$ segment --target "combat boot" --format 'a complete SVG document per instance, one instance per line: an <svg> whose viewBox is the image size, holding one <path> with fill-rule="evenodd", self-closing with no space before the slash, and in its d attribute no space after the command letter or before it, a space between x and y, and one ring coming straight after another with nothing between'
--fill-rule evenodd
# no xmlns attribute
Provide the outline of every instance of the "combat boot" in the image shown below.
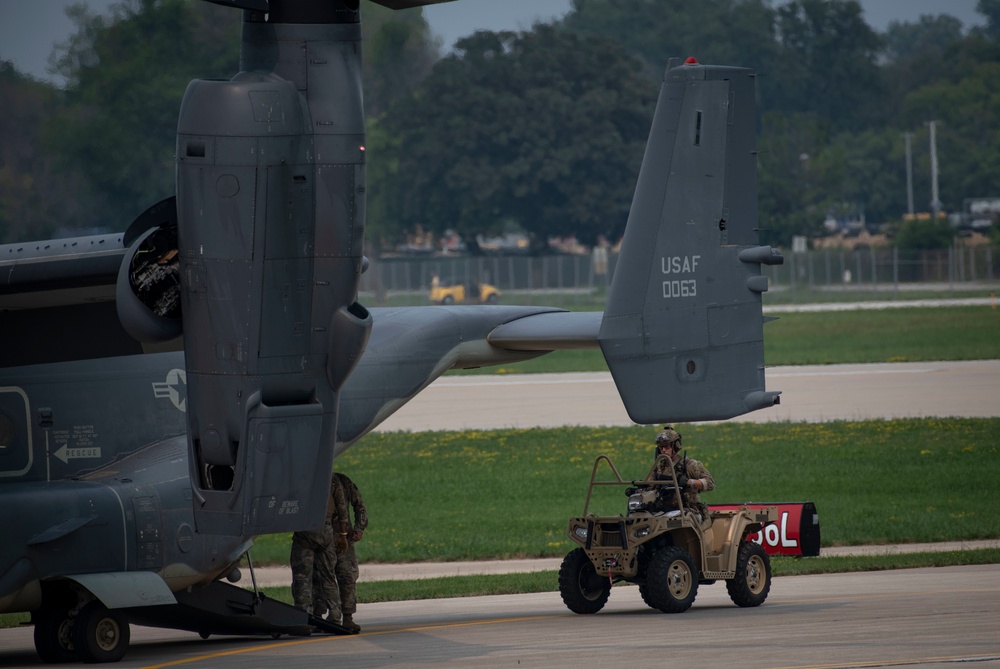
<svg viewBox="0 0 1000 669"><path fill-rule="evenodd" d="M341 617L332 610L326 618L326 621L332 623L339 625L342 623Z"/></svg>
<svg viewBox="0 0 1000 669"><path fill-rule="evenodd" d="M344 616L342 626L354 633L360 632L361 628L353 620L352 615L349 614Z"/></svg>

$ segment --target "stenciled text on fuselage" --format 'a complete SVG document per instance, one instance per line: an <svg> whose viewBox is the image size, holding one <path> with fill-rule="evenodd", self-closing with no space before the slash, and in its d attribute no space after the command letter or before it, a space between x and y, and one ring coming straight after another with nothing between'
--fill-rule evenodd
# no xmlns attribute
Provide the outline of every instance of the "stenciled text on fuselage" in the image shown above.
<svg viewBox="0 0 1000 669"><path fill-rule="evenodd" d="M668 256L661 257L661 274L682 277L695 274L701 257L700 255ZM697 280L693 278L675 278L662 281L664 298L674 298L693 297L697 295Z"/></svg>

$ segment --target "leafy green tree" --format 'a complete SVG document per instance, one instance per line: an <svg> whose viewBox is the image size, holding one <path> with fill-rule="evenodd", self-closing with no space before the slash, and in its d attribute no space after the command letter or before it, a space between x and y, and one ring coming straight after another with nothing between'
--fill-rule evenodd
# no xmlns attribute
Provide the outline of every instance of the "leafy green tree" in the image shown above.
<svg viewBox="0 0 1000 669"><path fill-rule="evenodd" d="M365 110L367 121L367 204L365 242L367 255L371 263L376 263L381 251L402 235L401 221L388 213L387 185L398 166L399 140L382 130L379 120L393 101L410 95L440 58L440 43L431 34L421 9L394 11L370 2L364 2L361 8L364 51L363 72L365 91ZM379 274L373 266L368 273L377 281ZM380 285L376 285L377 300L383 299Z"/></svg>
<svg viewBox="0 0 1000 669"><path fill-rule="evenodd" d="M67 79L67 108L49 126L48 145L62 157L62 168L85 176L95 195L90 213L67 223L77 226L101 226L122 231L143 210L174 191L174 151L177 116L182 96L191 78L229 76L238 70L238 24L233 11L208 3L183 0L130 0L112 6L110 16L93 15L82 5L72 6L67 13L77 26L77 31L66 43L59 46L51 61L56 71Z"/></svg>
<svg viewBox="0 0 1000 669"><path fill-rule="evenodd" d="M382 114L393 100L410 94L417 85L427 76L440 57L440 40L433 37L421 9L399 11L391 10L371 2L366 2L361 6L364 53L363 72L365 88L365 109L367 118L375 118Z"/></svg>
<svg viewBox="0 0 1000 669"><path fill-rule="evenodd" d="M399 142L398 168L386 188L393 194L387 213L406 228L454 229L467 238L498 231L512 221L542 241L553 235L575 234L590 242L600 233L613 238L623 230L651 117L656 87L642 74L642 65L611 41L583 37L543 24L528 32L479 32L458 42L457 52L443 59L412 97L393 106L383 119L385 132Z"/></svg>
<svg viewBox="0 0 1000 669"><path fill-rule="evenodd" d="M987 23L985 30L988 36L994 39L1000 38L1000 0L978 0L976 8L977 12L986 17Z"/></svg>
<svg viewBox="0 0 1000 669"><path fill-rule="evenodd" d="M811 162L826 144L829 133L828 125L809 114L785 114L773 111L763 114L759 141L758 180L761 242L777 246L790 246L793 235L818 235L824 216L824 194L817 193Z"/></svg>
<svg viewBox="0 0 1000 669"><path fill-rule="evenodd" d="M996 246L1000 246L1000 227L995 224L989 228L988 235L989 240L991 245Z"/></svg>
<svg viewBox="0 0 1000 669"><path fill-rule="evenodd" d="M66 107L49 126L49 148L60 157L60 166L69 174L83 175L89 187L88 205L65 224L76 227L102 226L120 231L148 206L173 193L176 123L181 100L190 80L198 78L229 78L239 71L240 13L230 8L195 0L125 0L112 6L109 16L91 14L82 4L67 10L77 27L75 34L57 49L50 63L67 80ZM420 10L394 12L372 3L364 3L363 37L369 48L364 74L370 93L369 110L379 111L395 97L406 94L428 71L439 53Z"/></svg>
<svg viewBox="0 0 1000 669"><path fill-rule="evenodd" d="M947 14L935 15L922 15L917 22L891 22L884 36L885 44L885 56L891 63L918 58L926 64L942 59L949 47L962 39L962 23L958 18Z"/></svg>
<svg viewBox="0 0 1000 669"><path fill-rule="evenodd" d="M36 81L17 72L11 63L0 60L0 99L4 100L4 112L0 117L0 243L31 239L40 239L53 233L57 222L64 214L52 196L55 183L52 160L42 149L42 120L55 114L59 104L58 92L48 84Z"/></svg>
<svg viewBox="0 0 1000 669"><path fill-rule="evenodd" d="M673 57L685 58L691 56L704 63L741 65L763 71L770 68L777 54L774 30L776 15L767 0L701 0L697 2L649 2L645 0L574 0L571 10L562 21L562 26L577 33L612 39L644 60L652 76L659 80L668 60Z"/></svg>
<svg viewBox="0 0 1000 669"><path fill-rule="evenodd" d="M779 61L767 74L779 80L777 97L768 103L769 108L778 108L787 113L795 112L814 113L837 129L861 129L876 118L883 104L884 92L877 63L882 43L881 39L864 21L860 4L855 0L793 0L777 8L777 31L779 46Z"/></svg>
<svg viewBox="0 0 1000 669"><path fill-rule="evenodd" d="M1000 62L982 62L962 72L963 76L956 80L943 80L915 91L907 97L903 121L913 128L931 120L937 121L937 143L940 197L946 210L960 211L965 197L993 197L997 192L996 174L1000 174Z"/></svg>
<svg viewBox="0 0 1000 669"><path fill-rule="evenodd" d="M865 215L867 221L877 222L895 218L906 209L906 188L905 143L899 133L892 129L840 134L834 138L818 153L813 162L815 177L814 187L818 193L828 193L828 204L837 201L849 203L854 210Z"/></svg>
<svg viewBox="0 0 1000 669"><path fill-rule="evenodd" d="M949 248L954 238L954 230L946 220L918 219L919 220L904 221L900 226L895 238L895 244L899 249L914 250L936 250Z"/></svg>
<svg viewBox="0 0 1000 669"><path fill-rule="evenodd" d="M882 115L885 122L891 123L901 114L904 97L913 90L943 77L947 78L954 70L955 51L963 38L961 21L950 15L929 16L924 14L916 23L891 22L884 36L885 40L884 62L881 69L889 99Z"/></svg>
<svg viewBox="0 0 1000 669"><path fill-rule="evenodd" d="M694 3L648 2L641 0L574 0L573 9L566 17L564 27L583 34L611 36L645 60L657 77L670 56L694 55L702 62L748 66L758 71L760 172L759 185L763 237L768 243L788 244L795 234L818 234L827 208L862 195L843 192L839 187L851 180L845 151L823 155L828 141L846 130L860 130L881 118L885 90L879 68L882 40L864 21L859 3L853 0L795 0L781 4L754 0L706 0ZM863 162L869 168L878 163L867 157Z"/></svg>

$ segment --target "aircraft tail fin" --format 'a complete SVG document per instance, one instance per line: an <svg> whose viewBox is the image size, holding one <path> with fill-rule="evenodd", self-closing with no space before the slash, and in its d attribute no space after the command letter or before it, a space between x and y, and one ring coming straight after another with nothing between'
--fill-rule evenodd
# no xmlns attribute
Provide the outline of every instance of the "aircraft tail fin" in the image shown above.
<svg viewBox="0 0 1000 669"><path fill-rule="evenodd" d="M761 264L780 264L784 261L778 250L758 245L755 110L755 73L750 69L699 65L690 58L685 64L671 68L665 74L600 332L599 343L631 419L639 423L725 419L778 403L780 393L766 391L764 382L762 293L767 290L767 278L761 275Z"/></svg>

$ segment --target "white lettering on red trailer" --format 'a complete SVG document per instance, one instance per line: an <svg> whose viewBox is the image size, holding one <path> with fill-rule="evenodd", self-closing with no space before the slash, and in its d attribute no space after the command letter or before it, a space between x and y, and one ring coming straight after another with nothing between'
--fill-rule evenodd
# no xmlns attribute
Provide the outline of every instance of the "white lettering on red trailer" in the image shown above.
<svg viewBox="0 0 1000 669"><path fill-rule="evenodd" d="M766 542L767 545L774 547L794 548L798 547L798 541L789 537L787 532L788 512L781 512L780 526L773 524L766 526L762 532L759 532L752 536L751 540L759 544Z"/></svg>

